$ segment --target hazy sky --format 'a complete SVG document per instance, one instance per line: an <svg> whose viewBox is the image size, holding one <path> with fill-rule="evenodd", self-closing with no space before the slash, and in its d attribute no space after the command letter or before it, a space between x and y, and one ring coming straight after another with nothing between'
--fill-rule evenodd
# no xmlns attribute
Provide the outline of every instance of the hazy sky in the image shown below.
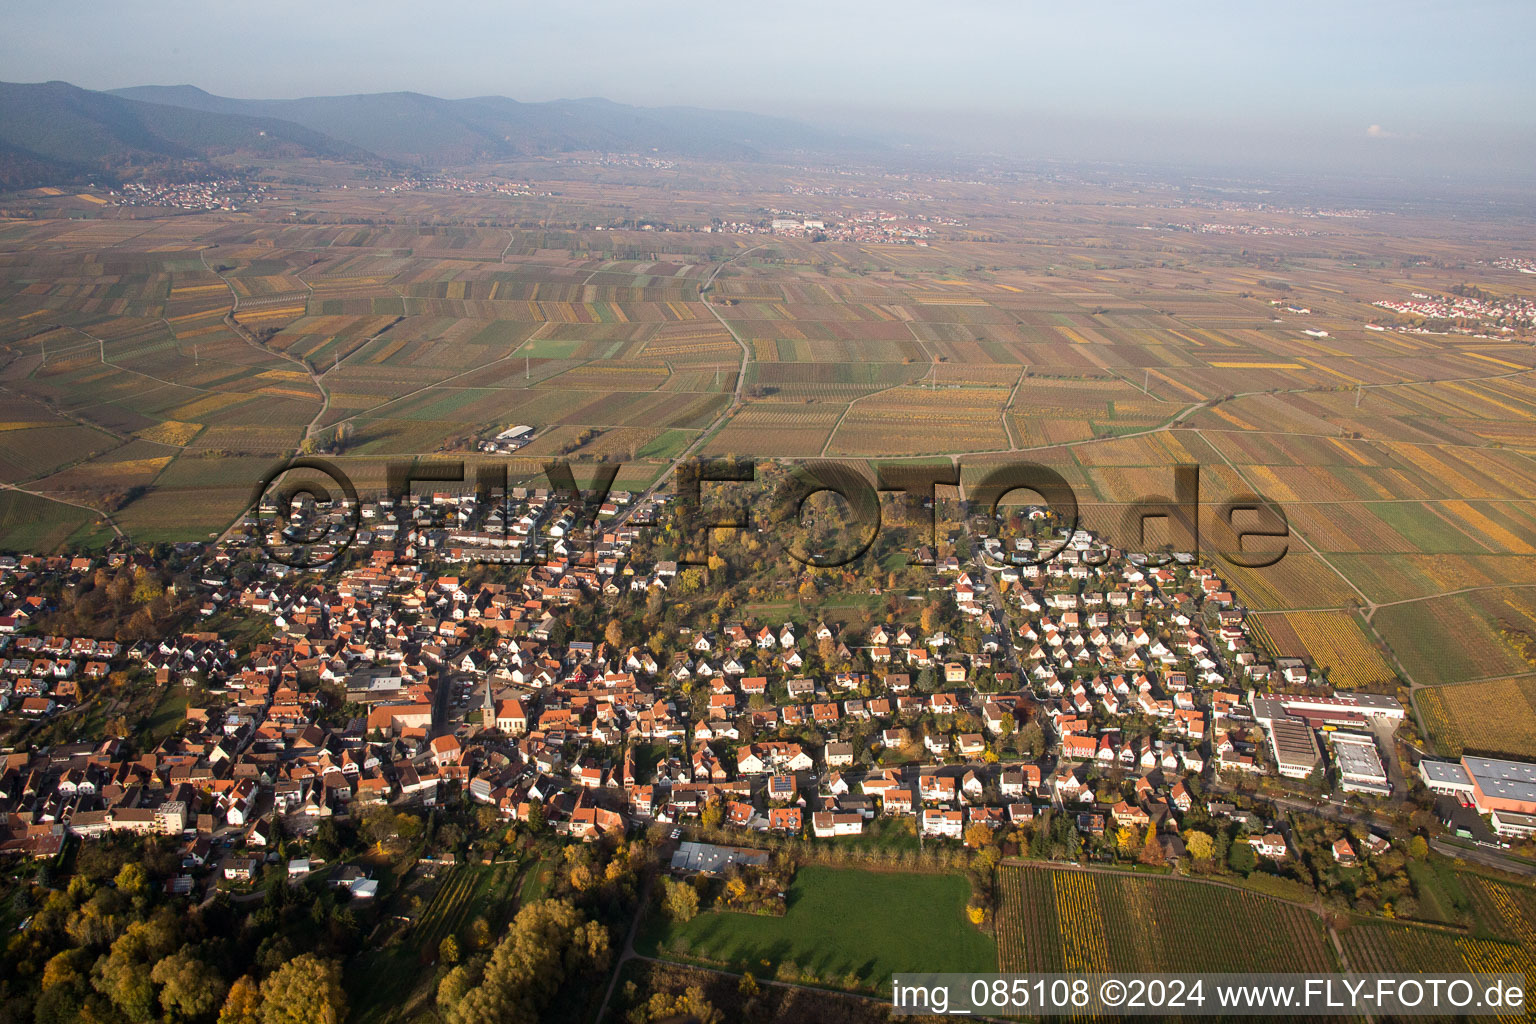
<svg viewBox="0 0 1536 1024"><path fill-rule="evenodd" d="M410 89L450 98L497 93L524 101L597 95L629 103L732 107L835 124L956 128L999 149L1029 149L1030 125L1041 141L1117 154L1117 143L1193 153L1256 145L1410 154L1439 160L1513 162L1530 157L1536 135L1536 5L1527 0L1246 2L1080 0L1076 3L961 0L778 0L765 4L593 0L561 3L286 0L236 4L191 0L52 0L45 4L8 5L0 48L0 77L12 81L63 79L88 88L189 83L226 96L273 98ZM1007 126L1002 139L988 140L989 126Z"/></svg>

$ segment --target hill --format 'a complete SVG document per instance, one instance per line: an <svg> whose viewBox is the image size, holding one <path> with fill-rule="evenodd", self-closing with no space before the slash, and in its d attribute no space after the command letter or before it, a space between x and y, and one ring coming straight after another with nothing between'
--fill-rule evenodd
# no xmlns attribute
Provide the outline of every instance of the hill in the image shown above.
<svg viewBox="0 0 1536 1024"><path fill-rule="evenodd" d="M111 180L149 169L170 169L226 157L325 157L354 160L377 160L364 150L290 121L238 113L224 113L147 102L82 89L61 81L35 84L0 83L0 185L11 187L99 176Z"/></svg>
<svg viewBox="0 0 1536 1024"><path fill-rule="evenodd" d="M869 143L837 137L791 120L737 112L681 107L643 108L593 98L526 103L498 96L448 100L412 92L402 92L276 100L242 100L214 95L192 86L144 86L113 91L114 96L210 113L283 119L391 160L418 165L448 166L479 161L582 151L655 153L673 156L749 160L775 155L845 152L871 149Z"/></svg>

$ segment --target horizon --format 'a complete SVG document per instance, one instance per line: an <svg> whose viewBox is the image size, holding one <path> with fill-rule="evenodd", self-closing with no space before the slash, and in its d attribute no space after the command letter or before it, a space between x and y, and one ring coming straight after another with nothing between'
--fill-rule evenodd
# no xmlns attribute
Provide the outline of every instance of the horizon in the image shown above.
<svg viewBox="0 0 1536 1024"><path fill-rule="evenodd" d="M1265 166L1281 170L1528 180L1536 153L1536 80L1523 53L1536 19L1527 7L1497 0L1461 7L1454 16L1467 31L1446 31L1444 12L1430 5L1360 4L1341 12L1319 4L1236 13L1206 2L1152 15L1119 2L1089 14L1031 6L1002 10L968 2L941 20L912 5L883 6L876 18L865 3L827 9L796 2L768 14L711 11L693 4L662 19L612 3L596 4L578 33L559 14L468 3L448 25L424 24L400 3L316 10L286 2L255 24L175 0L156 0L75 19L59 12L15 11L16 28L0 46L10 79L61 80L99 92L162 83L188 84L220 97L279 100L409 91L448 100L501 96L525 103L596 97L639 107L681 106L783 117L849 135L877 133L893 142L1048 160L1151 162L1212 167ZM264 59L231 67L207 41L230 33Z"/></svg>
<svg viewBox="0 0 1536 1024"><path fill-rule="evenodd" d="M1082 169L1112 167L1133 168L1162 174L1222 177L1230 174L1271 183L1294 176L1310 176L1318 187L1337 185L1340 178L1373 185L1371 192L1388 183L1417 188L1450 185L1452 193L1489 187L1521 187L1536 179L1536 168L1512 150L1506 162L1485 161L1472 168L1463 165L1464 148L1445 149L1439 141L1393 132L1372 124L1362 135L1303 133L1295 129L1281 135L1233 127L1204 139L1194 148L1156 144L1167 125L1126 121L1084 122L1048 115L988 115L959 110L918 120L910 112L863 110L858 118L829 120L808 110L766 111L691 103L645 104L598 94L560 96L534 100L492 93L456 97L406 88L361 92L316 93L297 97L239 96L192 81L113 86L93 91L114 95L148 89L189 89L214 98L245 102L294 102L353 97L412 95L449 102L500 99L531 106L550 103L611 103L640 110L688 110L769 118L891 150L890 157L926 157L930 163L946 156L962 163L999 160L1016 165L1061 164ZM1035 146L1032 151L987 131L987 124L1003 124ZM54 77L37 81L0 83L25 86L60 84L85 89L80 83ZM1128 133L1140 137L1129 151L1121 147ZM1106 143L1102 135L1108 126L1118 130L1114 141ZM1317 151L1318 144L1335 146L1331 155ZM165 102L125 95L137 102ZM1230 147L1240 140L1243 148L1235 154ZM1403 164L1402 157L1416 157L1416 163ZM1536 152L1535 134L1529 143Z"/></svg>

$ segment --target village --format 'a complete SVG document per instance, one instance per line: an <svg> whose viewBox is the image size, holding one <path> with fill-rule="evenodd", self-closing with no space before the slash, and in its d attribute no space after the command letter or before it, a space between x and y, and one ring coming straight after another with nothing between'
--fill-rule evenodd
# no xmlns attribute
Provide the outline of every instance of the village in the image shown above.
<svg viewBox="0 0 1536 1024"><path fill-rule="evenodd" d="M149 183L129 182L107 193L112 204L120 206L169 208L192 212L219 210L237 211L260 203L268 189L266 185L233 178L222 178L193 181Z"/></svg>
<svg viewBox="0 0 1536 1024"><path fill-rule="evenodd" d="M188 695L184 723L154 749L130 751L118 737L7 751L2 788L9 851L45 856L68 837L147 832L183 837L190 877L222 849L217 874L238 879L260 869L280 835L311 836L323 820L382 804L427 807L463 800L581 841L658 826L819 841L893 828L958 845L1028 826L1043 814L1072 821L1083 856L1131 828L1168 863L1183 859L1188 815L1235 821L1258 856L1282 863L1291 851L1282 812L1233 797L1259 780L1318 797L1325 788L1382 802L1403 794L1392 734L1405 712L1394 696L1320 689L1300 659L1272 659L1249 638L1242 611L1218 574L1189 560L1117 557L1086 531L1063 533L1048 559L1029 541L977 536L986 558L936 557L928 570L949 623L889 622L859 632L822 622L723 620L628 644L616 622L588 637L567 628L570 610L697 587L702 570L633 555L669 501L616 493L598 511L589 544L576 537L579 511L547 490L515 488L492 507L450 491L362 504L363 527L345 568L298 569L257 559L259 517L199 564L197 616L254 618L271 626L240 656L213 630L137 643L29 635L28 620L42 613L41 581L96 572L98 558L9 558L1 702L26 721L74 714L82 685L129 665ZM1505 806L1501 829L1530 832L1521 807Z"/></svg>

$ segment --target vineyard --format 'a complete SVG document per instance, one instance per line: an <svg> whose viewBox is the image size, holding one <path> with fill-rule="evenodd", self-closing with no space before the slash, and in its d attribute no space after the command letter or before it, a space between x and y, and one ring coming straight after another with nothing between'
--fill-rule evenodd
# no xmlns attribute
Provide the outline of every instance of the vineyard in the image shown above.
<svg viewBox="0 0 1536 1024"><path fill-rule="evenodd" d="M1424 688L1416 692L1415 699L1430 739L1441 754L1458 757L1467 747L1481 752L1528 757L1536 754L1536 681L1528 677Z"/></svg>
<svg viewBox="0 0 1536 1024"><path fill-rule="evenodd" d="M1058 468L1078 491L1085 524L1118 530L1124 503L1167 492L1174 463L1198 463L1209 502L1252 491L1280 503L1296 534L1278 566L1220 569L1265 647L1310 658L1338 688L1391 686L1396 664L1421 685L1491 679L1475 688L1421 691L1419 707L1440 750L1536 754L1536 682L1512 679L1532 666L1510 634L1536 635L1536 468L1525 454L1536 440L1536 397L1528 339L1410 333L1381 327L1379 300L1452 285L1438 272L1486 243L1451 221L1340 222L1302 244L1271 235L1266 256L1288 263L1284 282L1196 242L1180 268L1167 263L1157 204L1127 192L1124 218L1053 188L1047 207L990 183L953 181L932 197L925 245L730 236L687 228L703 209L758 208L785 185L772 174L701 175L687 191L564 181L558 196L376 195L336 188L272 199L271 217L229 220L220 213L82 220L79 206L105 197L23 199L6 227L0 344L7 347L0 481L89 504L124 499L113 520L136 541L204 539L229 525L268 464L298 447L311 420L323 432L347 420L358 475L383 476L360 457L432 454L496 425L539 428L529 458L568 454L625 462L617 487L642 488L695 439L701 454L880 459L966 452L964 472L1021 458ZM0 545L50 549L98 535L91 511L12 496L0 511ZM645 212L677 230L528 227L549 221L601 225L642 198ZM1372 250L1452 256L1417 267L1413 283L1357 256ZM1485 264L1489 288L1523 294L1530 276ZM838 195L851 182L804 171L805 197ZM1361 594L1381 606L1366 629L1353 611ZM1317 312L1276 317L1276 304L1295 300ZM323 390L291 361L298 357L324 373ZM255 346L225 321L231 312L258 341Z"/></svg>
<svg viewBox="0 0 1536 1024"><path fill-rule="evenodd" d="M447 873L416 926L415 943L423 959L435 959L438 947L444 937L454 934L464 925L471 906L470 898L479 880L478 873L466 867L455 867Z"/></svg>
<svg viewBox="0 0 1536 1024"><path fill-rule="evenodd" d="M1303 907L1228 887L1166 877L1141 877L1096 872L1005 866L1000 871L1000 904L997 923L1000 970L1013 972L1298 971L1332 972L1338 968L1320 919Z"/></svg>
<svg viewBox="0 0 1536 1024"><path fill-rule="evenodd" d="M1526 948L1506 943L1468 937L1437 928L1381 922L1356 922L1338 933L1351 971L1366 973L1425 972L1522 973L1529 977L1536 975L1536 966ZM1524 1014L1497 1017L1502 1023L1526 1020Z"/></svg>
<svg viewBox="0 0 1536 1024"><path fill-rule="evenodd" d="M415 924L412 941L422 960L428 962L436 959L440 942L450 935L461 939L474 917L483 914L495 926L506 902L513 894L513 882L518 866L514 861L490 867L476 866L460 866L449 869L438 881L435 892Z"/></svg>
<svg viewBox="0 0 1536 1024"><path fill-rule="evenodd" d="M1286 614L1285 619L1299 641L1301 652L1309 656L1315 665L1328 673L1329 679L1336 687L1347 689L1393 682L1396 677L1390 665L1365 633L1353 615L1347 612L1292 612Z"/></svg>
<svg viewBox="0 0 1536 1024"><path fill-rule="evenodd" d="M1480 919L1492 927L1504 937L1523 946L1527 951L1536 950L1536 891L1528 887L1513 885L1475 874L1468 874L1463 877Z"/></svg>

